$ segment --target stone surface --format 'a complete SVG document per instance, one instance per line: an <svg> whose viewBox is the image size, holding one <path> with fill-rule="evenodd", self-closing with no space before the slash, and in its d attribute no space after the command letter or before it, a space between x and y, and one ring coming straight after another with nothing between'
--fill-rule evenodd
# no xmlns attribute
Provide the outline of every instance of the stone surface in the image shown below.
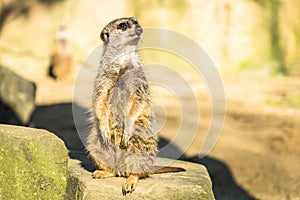
<svg viewBox="0 0 300 200"><path fill-rule="evenodd" d="M21 124L28 124L31 114L35 107L35 100L36 88L35 84L23 78L6 68L0 66L0 112L1 114L0 119L0 123Z"/></svg>
<svg viewBox="0 0 300 200"><path fill-rule="evenodd" d="M62 141L54 135L45 130L6 125L0 125L0 199L4 200L9 199L63 199L65 191L66 185L67 166L68 156L67 151Z"/></svg>
<svg viewBox="0 0 300 200"><path fill-rule="evenodd" d="M119 177L104 179L94 179L91 177L91 173L94 169L91 163L87 158L85 154L81 152L71 152L70 155L68 171L68 182L66 195L65 199L82 199L86 200L103 199L203 199L201 200L210 199L215 199L212 190L212 184L205 167L201 165L188 162L170 160L161 158L157 159L157 165L167 165L186 168L186 172L159 174L153 175L148 178L139 181L136 189L133 193L126 196L122 196L121 187L126 178Z"/></svg>

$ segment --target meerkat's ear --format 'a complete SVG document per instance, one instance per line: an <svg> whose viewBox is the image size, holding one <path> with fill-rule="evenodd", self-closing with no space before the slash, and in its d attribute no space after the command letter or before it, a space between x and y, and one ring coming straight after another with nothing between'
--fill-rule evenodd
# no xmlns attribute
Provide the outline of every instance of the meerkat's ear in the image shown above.
<svg viewBox="0 0 300 200"><path fill-rule="evenodd" d="M109 37L109 32L108 34L107 29L106 31L105 29L101 32L100 37L102 40L102 41L107 42Z"/></svg>

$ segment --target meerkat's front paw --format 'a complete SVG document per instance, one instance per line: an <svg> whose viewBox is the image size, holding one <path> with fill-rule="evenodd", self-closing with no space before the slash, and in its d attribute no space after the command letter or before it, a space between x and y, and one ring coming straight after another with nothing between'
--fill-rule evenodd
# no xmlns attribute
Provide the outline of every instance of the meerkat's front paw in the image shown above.
<svg viewBox="0 0 300 200"><path fill-rule="evenodd" d="M115 173L107 171L104 171L96 170L92 173L92 177L94 178L101 179L113 177L117 176L115 174Z"/></svg>
<svg viewBox="0 0 300 200"><path fill-rule="evenodd" d="M103 144L106 145L108 145L110 141L109 137L110 139L110 133L107 131L103 131L101 132L102 136Z"/></svg>
<svg viewBox="0 0 300 200"><path fill-rule="evenodd" d="M130 175L125 182L122 187L122 192L124 196L129 193L131 193L135 190L139 177L135 175Z"/></svg>
<svg viewBox="0 0 300 200"><path fill-rule="evenodd" d="M123 137L122 140L123 145L126 147L128 146L128 141L129 143L130 137L131 137L134 130L134 122L132 118L129 115L125 117L124 126L124 133L122 137Z"/></svg>
<svg viewBox="0 0 300 200"><path fill-rule="evenodd" d="M132 136L128 141L127 147L127 151L134 153L137 153L139 148L137 138L134 136Z"/></svg>
<svg viewBox="0 0 300 200"><path fill-rule="evenodd" d="M128 115L129 116L125 116L124 125L124 132L129 136L133 133L134 129L134 120Z"/></svg>
<svg viewBox="0 0 300 200"><path fill-rule="evenodd" d="M129 134L128 136L126 132L124 132L124 134L122 136L122 142L121 140L122 146L127 147L129 142L130 136L129 138Z"/></svg>

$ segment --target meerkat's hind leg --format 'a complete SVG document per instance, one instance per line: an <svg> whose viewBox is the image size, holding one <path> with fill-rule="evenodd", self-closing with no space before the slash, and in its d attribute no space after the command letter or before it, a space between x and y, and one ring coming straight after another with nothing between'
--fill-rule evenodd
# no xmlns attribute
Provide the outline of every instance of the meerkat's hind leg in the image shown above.
<svg viewBox="0 0 300 200"><path fill-rule="evenodd" d="M92 177L94 178L103 179L107 178L116 177L116 173L114 172L108 171L96 170L92 173Z"/></svg>
<svg viewBox="0 0 300 200"><path fill-rule="evenodd" d="M126 180L122 186L122 192L124 196L129 193L132 193L135 189L139 179L139 176L137 175L130 175Z"/></svg>

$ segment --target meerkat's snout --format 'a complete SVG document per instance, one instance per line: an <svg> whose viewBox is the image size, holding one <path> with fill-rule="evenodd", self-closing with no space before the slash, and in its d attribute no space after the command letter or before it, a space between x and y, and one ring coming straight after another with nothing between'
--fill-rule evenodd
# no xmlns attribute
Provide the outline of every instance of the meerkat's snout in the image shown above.
<svg viewBox="0 0 300 200"><path fill-rule="evenodd" d="M138 25L137 24L135 31L138 36L139 36L143 33L143 29Z"/></svg>
<svg viewBox="0 0 300 200"><path fill-rule="evenodd" d="M135 26L135 33L139 36L143 33L143 29L142 28L139 24L137 20L138 19L133 18L132 21L132 22Z"/></svg>

